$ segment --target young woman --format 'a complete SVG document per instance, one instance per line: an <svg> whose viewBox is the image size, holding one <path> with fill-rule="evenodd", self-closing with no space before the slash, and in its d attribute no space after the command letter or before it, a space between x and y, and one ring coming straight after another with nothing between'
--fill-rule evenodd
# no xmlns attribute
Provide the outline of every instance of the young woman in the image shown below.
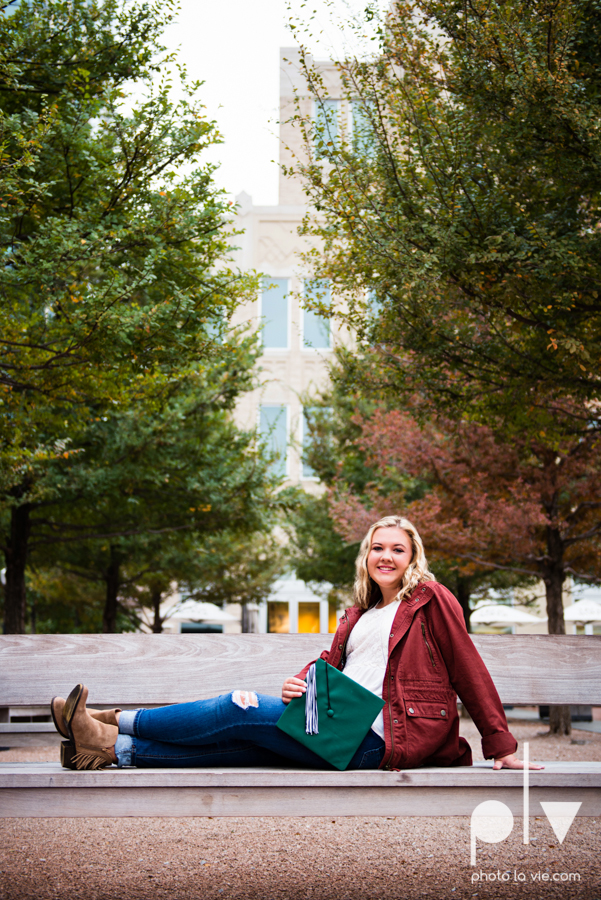
<svg viewBox="0 0 601 900"><path fill-rule="evenodd" d="M459 736L457 694L481 732L484 758L494 758L494 769L524 767L516 757L517 742L508 729L503 707L488 671L466 631L462 611L455 597L430 574L418 530L406 519L390 516L373 524L362 542L356 565L355 605L343 614L330 650L322 652L322 658L380 697L386 704L349 764L348 769L396 769L423 766L469 766L473 761L468 741ZM86 710L87 688L78 684L67 700L53 698L52 712L58 729L71 740L63 746L62 764L71 768L100 768L110 765L146 767L281 766L332 768L329 764L276 727L286 704L305 693L308 664L299 674L284 681L281 698L241 690L206 700L132 712Z"/></svg>

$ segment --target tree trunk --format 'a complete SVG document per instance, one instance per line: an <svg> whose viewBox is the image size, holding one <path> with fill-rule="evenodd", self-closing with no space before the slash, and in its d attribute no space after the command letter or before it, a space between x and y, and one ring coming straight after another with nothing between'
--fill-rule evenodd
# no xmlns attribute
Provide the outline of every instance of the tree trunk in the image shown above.
<svg viewBox="0 0 601 900"><path fill-rule="evenodd" d="M105 572L106 594L105 606L103 616L103 633L115 633L117 622L118 596L120 584L120 560L115 548L111 545L110 552L110 559L109 564Z"/></svg>
<svg viewBox="0 0 601 900"><path fill-rule="evenodd" d="M241 627L242 633L258 633L259 629L259 621L258 616L259 608L256 604L251 602L242 605Z"/></svg>
<svg viewBox="0 0 601 900"><path fill-rule="evenodd" d="M548 620L548 634L565 634L565 623L563 609L563 585L564 581L563 558L564 549L562 539L558 529L547 527L547 547L548 559L543 576L546 590L546 608ZM570 735L571 731L571 718L569 705L549 706L549 717L550 733Z"/></svg>
<svg viewBox="0 0 601 900"><path fill-rule="evenodd" d="M162 633L163 620L160 614L160 610L162 591L157 588L153 588L151 592L151 601L154 615L153 620L152 633Z"/></svg>
<svg viewBox="0 0 601 900"><path fill-rule="evenodd" d="M546 604L548 620L548 634L565 634L565 625L563 609L563 590L564 576L563 559L564 551L563 542L558 529L549 527L547 531L547 561L543 575L546 589Z"/></svg>
<svg viewBox="0 0 601 900"><path fill-rule="evenodd" d="M549 706L549 729L551 734L571 735L571 711L568 705Z"/></svg>
<svg viewBox="0 0 601 900"><path fill-rule="evenodd" d="M471 634L471 620L470 622L471 611L469 602L471 594L471 579L468 577L458 575L456 583L457 589L457 598L462 608L467 631Z"/></svg>
<svg viewBox="0 0 601 900"><path fill-rule="evenodd" d="M6 568L4 616L4 633L9 634L25 633L26 603L25 573L28 551L28 543L31 529L30 514L31 507L29 503L11 508L10 536L5 550Z"/></svg>

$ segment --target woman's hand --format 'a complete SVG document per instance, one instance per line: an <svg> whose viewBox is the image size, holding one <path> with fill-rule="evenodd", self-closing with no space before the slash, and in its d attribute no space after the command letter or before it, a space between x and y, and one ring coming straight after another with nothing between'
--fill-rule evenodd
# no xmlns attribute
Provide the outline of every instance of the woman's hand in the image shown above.
<svg viewBox="0 0 601 900"><path fill-rule="evenodd" d="M282 699L285 704L288 704L293 698L302 696L306 691L306 682L301 679L294 677L289 677L284 683L282 690Z"/></svg>
<svg viewBox="0 0 601 900"><path fill-rule="evenodd" d="M514 753L494 760L493 767L494 770L499 770L503 768L516 769L524 769L524 762L516 757ZM528 769L535 770L544 769L544 766L532 763L531 762Z"/></svg>

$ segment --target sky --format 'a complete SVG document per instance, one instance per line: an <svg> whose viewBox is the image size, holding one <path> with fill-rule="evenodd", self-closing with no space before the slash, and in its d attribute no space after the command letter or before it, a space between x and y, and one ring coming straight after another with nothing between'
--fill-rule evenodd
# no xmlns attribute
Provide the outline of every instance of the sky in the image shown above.
<svg viewBox="0 0 601 900"><path fill-rule="evenodd" d="M186 65L190 78L204 80L201 97L210 118L215 119L226 142L212 149L207 159L221 164L214 181L234 197L244 190L251 195L256 205L277 205L277 186L279 70L279 48L293 46L297 43L286 26L289 16L286 0L181 0L181 11L176 22L166 31L165 42L170 50L179 49L179 58ZM312 52L319 58L327 58L344 47L343 31L336 24L336 18L347 14L353 7L363 9L369 0L293 0L296 12L311 24L312 35L305 37Z"/></svg>

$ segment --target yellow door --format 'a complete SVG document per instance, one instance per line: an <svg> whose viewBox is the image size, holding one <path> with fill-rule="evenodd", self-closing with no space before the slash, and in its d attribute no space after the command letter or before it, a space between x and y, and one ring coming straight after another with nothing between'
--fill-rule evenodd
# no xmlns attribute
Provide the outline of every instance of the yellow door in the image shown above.
<svg viewBox="0 0 601 900"><path fill-rule="evenodd" d="M320 633L320 606L319 602L300 602L298 606L298 629L299 633Z"/></svg>
<svg viewBox="0 0 601 900"><path fill-rule="evenodd" d="M290 629L289 606L288 602L268 601L268 633L289 633Z"/></svg>

